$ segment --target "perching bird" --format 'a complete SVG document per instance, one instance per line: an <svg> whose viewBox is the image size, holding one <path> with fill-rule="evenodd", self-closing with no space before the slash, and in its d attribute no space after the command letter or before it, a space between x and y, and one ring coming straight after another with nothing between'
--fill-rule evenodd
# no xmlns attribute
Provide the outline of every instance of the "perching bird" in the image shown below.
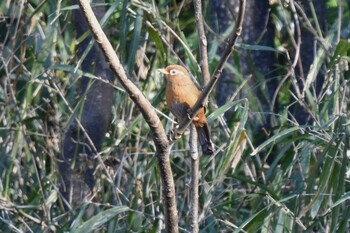
<svg viewBox="0 0 350 233"><path fill-rule="evenodd" d="M200 92L197 87L192 81L187 71L184 67L177 65L171 65L163 69L159 69L165 76L167 80L166 95L166 101L169 108L173 115L180 120L184 118L188 117L188 109L191 109L197 100L200 95ZM208 155L212 155L215 151L212 143L210 137L210 133L205 114L205 109L203 106L199 111L196 117L194 117L193 122L196 128L198 136L199 142L201 146L203 154Z"/></svg>

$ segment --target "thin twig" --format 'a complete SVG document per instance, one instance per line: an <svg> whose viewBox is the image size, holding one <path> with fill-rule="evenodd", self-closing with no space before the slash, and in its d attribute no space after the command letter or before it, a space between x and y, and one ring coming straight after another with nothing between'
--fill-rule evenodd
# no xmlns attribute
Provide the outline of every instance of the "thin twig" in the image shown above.
<svg viewBox="0 0 350 233"><path fill-rule="evenodd" d="M200 64L202 75L204 86L207 85L210 79L210 76L208 63L207 44L207 39L205 34L204 27L202 12L202 7L201 0L196 0L194 1L195 15L196 23L198 35L199 43Z"/></svg>
<svg viewBox="0 0 350 233"><path fill-rule="evenodd" d="M313 20L314 23L317 31L318 37L323 38L322 31L320 24L318 20L317 14L313 3L312 0L308 0L310 10Z"/></svg>
<svg viewBox="0 0 350 233"><path fill-rule="evenodd" d="M343 8L342 1L338 1L338 25L337 36L337 40L335 41L339 42L341 37L342 23L343 12Z"/></svg>
<svg viewBox="0 0 350 233"><path fill-rule="evenodd" d="M329 45L326 40L321 36L323 35L318 35L318 33L314 27L311 23L302 6L297 2L293 1L293 4L298 11L302 20L303 20L303 24L307 24L304 26L304 30L305 29L312 34L315 39L321 44L328 56L332 56L333 55L328 52Z"/></svg>
<svg viewBox="0 0 350 233"><path fill-rule="evenodd" d="M198 138L195 126L191 124L190 146L191 160L191 215L191 225L192 233L196 233L199 232L198 217L199 202L198 202L199 168L199 160L197 144L198 144ZM202 77L203 86L207 85L210 79L210 76L208 63L207 44L207 40L204 29L204 25L202 11L202 4L201 0L195 0L194 3L196 24L197 28L199 44L200 65ZM207 99L204 101L207 102Z"/></svg>
<svg viewBox="0 0 350 233"><path fill-rule="evenodd" d="M156 155L158 159L158 164L160 171L162 182L162 189L163 191L165 224L166 232L178 232L178 220L176 204L175 188L173 178L169 157L171 146L168 141L162 124L153 107L138 88L130 81L115 52L107 37L101 27L93 12L88 0L78 0L79 4L85 18L97 43L100 47L110 65L111 69L115 74L120 82L128 93L130 97L140 110L145 120L149 126L153 134L153 138L156 148Z"/></svg>

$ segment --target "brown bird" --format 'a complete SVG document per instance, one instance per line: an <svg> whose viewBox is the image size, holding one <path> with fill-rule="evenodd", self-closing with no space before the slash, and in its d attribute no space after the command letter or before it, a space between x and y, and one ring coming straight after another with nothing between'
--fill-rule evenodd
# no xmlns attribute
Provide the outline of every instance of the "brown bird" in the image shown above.
<svg viewBox="0 0 350 233"><path fill-rule="evenodd" d="M191 109L197 100L200 95L200 92L196 85L193 83L188 72L184 67L177 65L171 65L163 69L159 69L165 76L167 80L166 95L166 101L169 108L173 115L181 121L184 118L188 117L188 109ZM208 155L212 155L215 151L212 143L210 137L210 131L207 122L205 114L205 109L203 106L199 111L196 117L194 117L193 122L196 128L198 136L199 142L201 146L203 154Z"/></svg>

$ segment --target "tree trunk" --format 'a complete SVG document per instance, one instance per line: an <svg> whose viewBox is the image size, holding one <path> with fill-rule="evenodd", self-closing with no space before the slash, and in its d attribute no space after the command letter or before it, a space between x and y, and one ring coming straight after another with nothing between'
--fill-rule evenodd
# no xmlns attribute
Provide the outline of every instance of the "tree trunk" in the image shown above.
<svg viewBox="0 0 350 233"><path fill-rule="evenodd" d="M67 126L62 145L62 153L59 162L59 171L62 178L61 192L68 202L73 206L79 206L92 192L95 181L93 174L97 163L95 154L99 151L110 121L112 105L113 95L114 90L112 86L104 82L96 80L86 77L82 77L80 99L86 98L82 105L82 111L78 110L73 116L81 122L80 126L76 120L72 120ZM89 52L82 64L81 69L105 80L113 82L113 75L97 45L94 45ZM74 18L73 22L77 32L77 38L89 30L84 18L79 10L74 10ZM78 55L81 56L93 38L89 36L78 45ZM100 7L96 11L96 15L101 18L104 13L104 9ZM78 4L75 0L71 3Z"/></svg>

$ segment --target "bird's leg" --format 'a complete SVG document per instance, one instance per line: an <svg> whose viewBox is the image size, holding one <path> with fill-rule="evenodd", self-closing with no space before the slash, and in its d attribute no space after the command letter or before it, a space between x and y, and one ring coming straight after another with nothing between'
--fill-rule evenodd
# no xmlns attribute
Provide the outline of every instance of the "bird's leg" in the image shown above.
<svg viewBox="0 0 350 233"><path fill-rule="evenodd" d="M181 135L177 133L179 126L180 125L176 125L173 129L170 130L167 136L170 143L171 142L178 140L181 136Z"/></svg>
<svg viewBox="0 0 350 233"><path fill-rule="evenodd" d="M190 109L187 109L187 118L191 120L191 119L195 121L199 119L198 118L197 116L193 117L193 114L192 109L188 108Z"/></svg>
<svg viewBox="0 0 350 233"><path fill-rule="evenodd" d="M192 111L189 107L186 111L187 113L187 117L188 119L192 119L192 114L193 116Z"/></svg>
<svg viewBox="0 0 350 233"><path fill-rule="evenodd" d="M179 139L182 136L178 132L179 125L177 125L171 130L170 130L167 136L170 143L171 143ZM197 122L199 121L199 117L197 116L193 116L193 113L191 108L188 108L186 111L188 119L193 120L191 121Z"/></svg>
<svg viewBox="0 0 350 233"><path fill-rule="evenodd" d="M199 118L198 116L193 116L193 114L192 109L188 108L190 109L187 109L187 115L188 119L192 119L192 121L196 122L197 120L198 122Z"/></svg>

